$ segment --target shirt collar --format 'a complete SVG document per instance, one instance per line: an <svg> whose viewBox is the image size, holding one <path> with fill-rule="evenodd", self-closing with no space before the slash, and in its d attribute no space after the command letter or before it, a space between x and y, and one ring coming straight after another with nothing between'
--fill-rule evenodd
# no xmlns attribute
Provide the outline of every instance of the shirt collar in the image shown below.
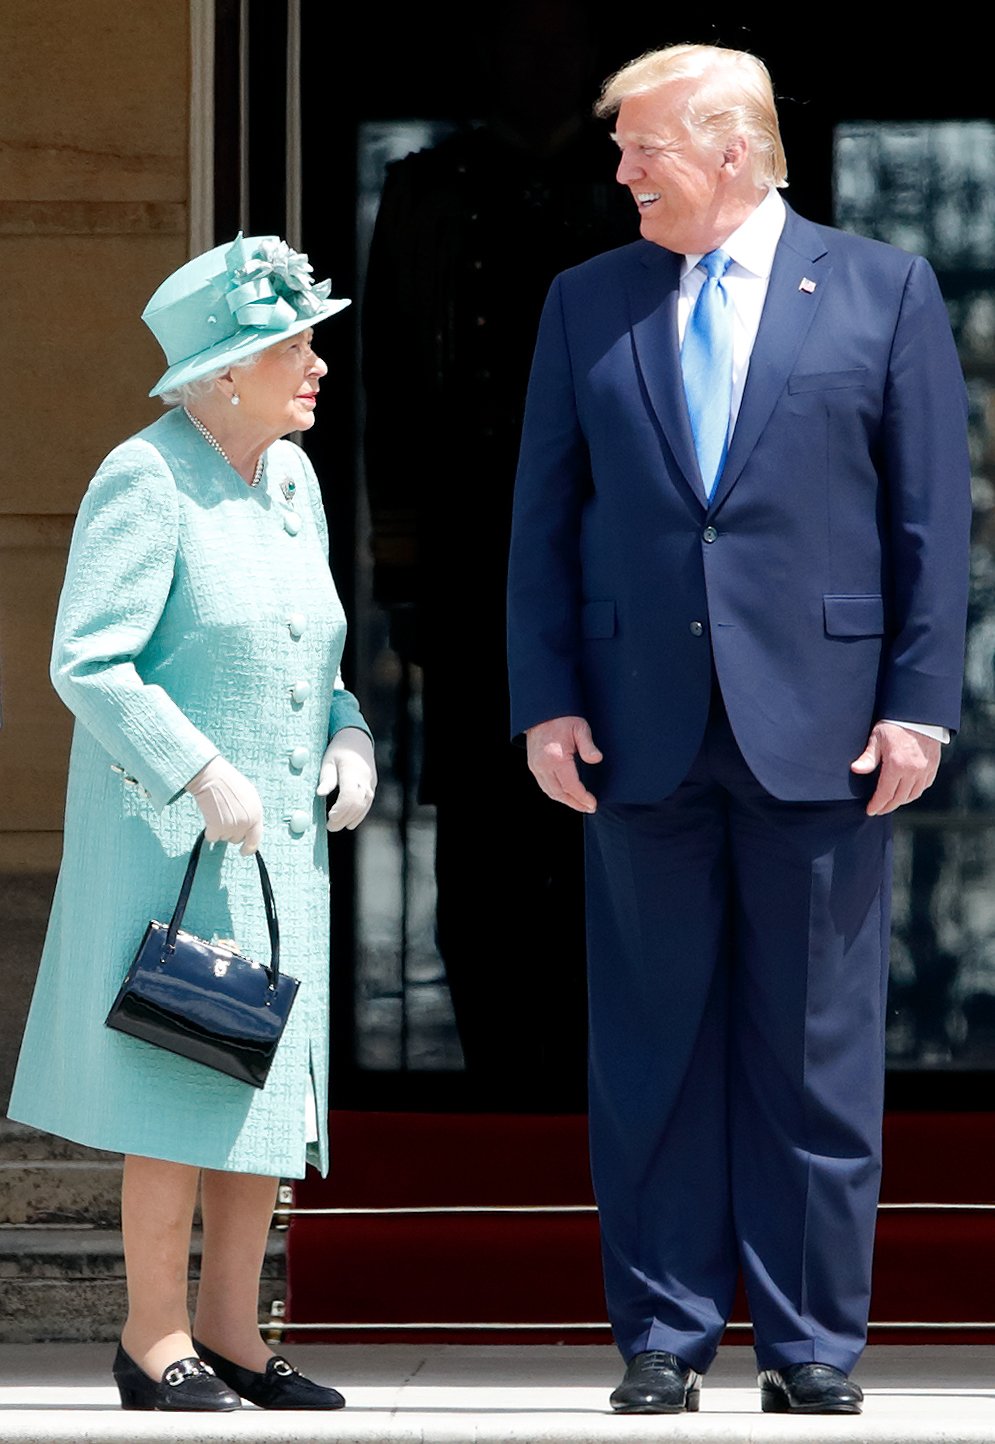
<svg viewBox="0 0 995 1444"><path fill-rule="evenodd" d="M721 247L739 267L754 276L765 279L770 275L776 250L786 219L786 209L777 188L771 187L762 201L726 239ZM686 255L681 270L681 281L699 264L703 253Z"/></svg>

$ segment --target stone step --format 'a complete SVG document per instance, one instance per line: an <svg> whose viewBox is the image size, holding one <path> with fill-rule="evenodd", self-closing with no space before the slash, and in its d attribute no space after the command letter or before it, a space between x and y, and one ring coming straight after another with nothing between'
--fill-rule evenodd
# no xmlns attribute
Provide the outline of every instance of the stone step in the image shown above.
<svg viewBox="0 0 995 1444"><path fill-rule="evenodd" d="M0 1225L49 1224L81 1225L112 1228L119 1223L122 1159L113 1155L95 1156L86 1158L70 1158L11 1160L0 1161Z"/></svg>
<svg viewBox="0 0 995 1444"><path fill-rule="evenodd" d="M293 1363L314 1379L340 1386L349 1404L342 1413L266 1412L247 1407L226 1414L175 1414L161 1420L155 1412L121 1411L110 1375L111 1348L106 1343L25 1348L0 1347L0 1417L4 1444L158 1444L265 1444L467 1444L665 1444L665 1440L708 1444L992 1444L994 1394L990 1348L869 1347L856 1374L868 1397L862 1417L761 1415L752 1350L736 1346L721 1349L702 1386L700 1413L673 1417L612 1414L607 1400L620 1375L620 1359L614 1347L517 1345L371 1344L347 1346L295 1345L286 1350Z"/></svg>
<svg viewBox="0 0 995 1444"><path fill-rule="evenodd" d="M85 1227L71 1228L51 1226L20 1227L0 1226L0 1280L10 1279L95 1278L123 1276L123 1253L120 1231Z"/></svg>
<svg viewBox="0 0 995 1444"><path fill-rule="evenodd" d="M0 1227L0 1279L20 1278L125 1277L121 1232L112 1229L41 1227ZM262 1275L267 1278L283 1278L286 1231L275 1229L269 1234ZM190 1256L192 1277L198 1274L203 1241L201 1230L195 1229L192 1236Z"/></svg>
<svg viewBox="0 0 995 1444"><path fill-rule="evenodd" d="M120 1160L120 1155L93 1149L7 1119L0 1119L0 1162L46 1161L58 1159L104 1161Z"/></svg>
<svg viewBox="0 0 995 1444"><path fill-rule="evenodd" d="M0 1228L0 1295L4 1299L0 1317L0 1343L113 1341L118 1336L126 1310L126 1287L121 1235L112 1229ZM273 1230L268 1241L260 1287L260 1322L270 1319L273 1302L285 1296L285 1233ZM202 1243L200 1232L195 1231L191 1246L190 1307L194 1306Z"/></svg>
<svg viewBox="0 0 995 1444"><path fill-rule="evenodd" d="M114 1341L126 1312L126 1284L119 1223L122 1156L91 1149L5 1119L0 1130L0 1343ZM260 1320L269 1320L274 1301L285 1297L285 1232L274 1230L270 1236L260 1289ZM191 1307L194 1303L202 1239L196 1228L191 1249Z"/></svg>

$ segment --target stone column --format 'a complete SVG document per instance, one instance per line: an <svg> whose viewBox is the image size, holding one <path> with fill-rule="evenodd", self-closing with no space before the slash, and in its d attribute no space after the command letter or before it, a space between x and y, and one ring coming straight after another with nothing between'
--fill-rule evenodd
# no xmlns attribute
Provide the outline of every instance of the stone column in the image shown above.
<svg viewBox="0 0 995 1444"><path fill-rule="evenodd" d="M154 419L161 406L145 395L162 368L158 348L138 316L158 281L186 258L189 217L190 0L123 6L111 0L47 0L47 4L0 6L0 40L4 77L0 92L0 427L0 604L0 970L0 1114L6 1103L60 853L65 777L71 720L47 680L52 627L75 513L92 472L111 446Z"/></svg>

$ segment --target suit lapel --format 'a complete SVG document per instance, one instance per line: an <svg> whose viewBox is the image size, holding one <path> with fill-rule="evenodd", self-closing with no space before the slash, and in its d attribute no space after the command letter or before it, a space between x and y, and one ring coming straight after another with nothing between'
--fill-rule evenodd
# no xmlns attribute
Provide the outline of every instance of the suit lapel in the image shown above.
<svg viewBox="0 0 995 1444"><path fill-rule="evenodd" d="M647 242L638 254L637 263L630 267L627 280L634 351L638 370L650 401L683 479L701 506L707 505L698 465L684 392L678 344L677 305L682 257Z"/></svg>
<svg viewBox="0 0 995 1444"><path fill-rule="evenodd" d="M720 506L736 483L756 445L785 386L797 356L823 298L832 267L819 231L788 208L785 226L776 251L763 312L751 358L743 397L725 465L710 506L713 511ZM802 288L802 281L814 281L814 289Z"/></svg>

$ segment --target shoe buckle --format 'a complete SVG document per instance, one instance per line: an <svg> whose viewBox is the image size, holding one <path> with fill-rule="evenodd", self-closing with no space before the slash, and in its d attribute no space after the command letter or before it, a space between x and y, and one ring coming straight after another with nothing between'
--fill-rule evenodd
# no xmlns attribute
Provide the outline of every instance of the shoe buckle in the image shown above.
<svg viewBox="0 0 995 1444"><path fill-rule="evenodd" d="M289 1362L281 1357L276 1357L273 1362L272 1369L273 1373L284 1377L292 1375L297 1372L289 1363Z"/></svg>
<svg viewBox="0 0 995 1444"><path fill-rule="evenodd" d="M199 1362L195 1363L189 1360L182 1360L170 1367L163 1376L164 1382L171 1387L177 1387L183 1383L186 1378L199 1377L204 1373L213 1373L208 1366Z"/></svg>

